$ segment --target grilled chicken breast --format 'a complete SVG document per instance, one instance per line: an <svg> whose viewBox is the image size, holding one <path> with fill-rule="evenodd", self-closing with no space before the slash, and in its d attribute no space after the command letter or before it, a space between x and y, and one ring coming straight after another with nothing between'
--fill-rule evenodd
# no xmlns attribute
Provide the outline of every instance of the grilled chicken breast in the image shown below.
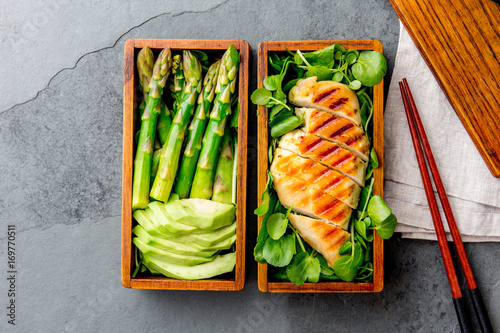
<svg viewBox="0 0 500 333"><path fill-rule="evenodd" d="M292 210L298 213L310 216L336 225L342 228L347 228L350 218L352 210L349 206L331 196L312 187L306 182L287 175L287 174L275 171L271 173L274 177L273 184L278 196L281 204L287 208L293 206Z"/></svg>
<svg viewBox="0 0 500 333"><path fill-rule="evenodd" d="M309 158L324 165L340 172L349 177L361 186L364 186L365 179L366 163L356 155L334 143L322 139L316 136L305 133L299 130L295 130L283 135L279 143L279 147L294 153L302 157Z"/></svg>
<svg viewBox="0 0 500 333"><path fill-rule="evenodd" d="M357 206L361 189L353 180L342 174L310 159L303 158L289 151L277 148L274 154L274 158L270 168L271 174L279 173L284 174L290 177L296 178L309 184L309 186L345 203L352 208L356 208Z"/></svg>
<svg viewBox="0 0 500 333"><path fill-rule="evenodd" d="M361 128L362 124L359 109L359 102L355 93L344 84L332 81L325 81L317 82L317 77L310 77L298 81L296 85L290 90L289 97L290 102L297 106L315 108L319 110L328 112L338 117L345 118L351 121Z"/></svg>
<svg viewBox="0 0 500 333"><path fill-rule="evenodd" d="M364 131L348 119L338 117L330 113L310 108L296 108L295 113L305 121L305 126L302 128L305 133L315 135L325 140L333 142L357 155L359 157L366 163L369 159L370 143Z"/></svg>
<svg viewBox="0 0 500 333"><path fill-rule="evenodd" d="M340 258L339 249L349 236L349 233L336 226L327 223L323 221L314 219L307 217L294 214L289 214L289 219L292 224L297 230L301 237L317 251L323 255L331 268L332 268L335 261Z"/></svg>

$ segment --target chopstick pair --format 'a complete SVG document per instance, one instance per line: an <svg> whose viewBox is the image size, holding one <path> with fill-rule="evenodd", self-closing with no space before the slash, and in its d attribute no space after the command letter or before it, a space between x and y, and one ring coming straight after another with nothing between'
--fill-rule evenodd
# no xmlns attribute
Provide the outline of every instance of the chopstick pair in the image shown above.
<svg viewBox="0 0 500 333"><path fill-rule="evenodd" d="M462 294L457 277L436 199L434 194L430 175L427 169L426 160L429 166L451 233L468 287L470 296L478 320L483 333L489 333L493 331L487 312L476 282L459 232L435 161L406 78L404 78L399 84L412 139L433 221L444 264L451 290L454 304L457 314L462 332L473 332L467 311L466 302Z"/></svg>

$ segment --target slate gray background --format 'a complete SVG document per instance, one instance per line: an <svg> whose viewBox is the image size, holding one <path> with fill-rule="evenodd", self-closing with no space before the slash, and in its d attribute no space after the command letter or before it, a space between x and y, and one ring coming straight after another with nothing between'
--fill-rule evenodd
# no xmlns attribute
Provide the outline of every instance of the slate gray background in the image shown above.
<svg viewBox="0 0 500 333"><path fill-rule="evenodd" d="M256 219L252 213L256 205L256 184L248 181L246 286L242 292L199 292L130 290L121 286L120 263L123 61L124 42L130 38L241 39L249 41L252 50L251 91L256 87L256 63L258 42L266 40L350 39L378 39L383 42L389 65L388 83L395 59L399 27L397 16L388 2L383 0L311 1L247 1L239 0L122 2L117 0L107 2L58 0L50 1L23 0L13 3L2 0L0 17L0 177L0 310L0 331L39 332L250 332L330 332L455 332L459 331L437 243L395 239L385 242L385 289L377 294L265 294L258 291L256 265L250 255L256 235ZM500 329L499 244L466 244L467 249L496 329ZM17 326L7 325L6 235L8 223L17 226ZM249 179L256 179L256 117L253 105L249 110L248 165Z"/></svg>

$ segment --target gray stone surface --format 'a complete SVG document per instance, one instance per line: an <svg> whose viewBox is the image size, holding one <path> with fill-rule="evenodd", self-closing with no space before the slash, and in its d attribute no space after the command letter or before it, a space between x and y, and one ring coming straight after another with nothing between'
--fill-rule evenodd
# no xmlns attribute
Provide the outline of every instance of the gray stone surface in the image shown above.
<svg viewBox="0 0 500 333"><path fill-rule="evenodd" d="M256 63L258 42L265 40L347 39L379 39L383 42L391 71L394 63L399 25L390 3L381 0L307 1L159 1L123 3L115 0L108 3L59 0L55 3L21 1L4 6L0 22L0 83L3 94L0 103L0 272L0 331L39 332L121 332L125 331L214 332L329 332L459 332L437 244L423 241L409 241L396 238L386 242L385 289L380 294L265 294L258 291L256 266L250 252L256 236L256 219L253 215L257 194L254 182L249 182L248 190L246 286L242 292L202 292L129 290L121 286L120 265L123 50L125 40L131 38L175 38L246 39L252 48L251 91L256 87ZM468 244L467 249L496 328L500 330L499 244ZM16 327L7 324L7 227L11 223L17 230ZM249 179L256 179L256 128L255 107L249 107ZM25 31L30 23L37 29Z"/></svg>

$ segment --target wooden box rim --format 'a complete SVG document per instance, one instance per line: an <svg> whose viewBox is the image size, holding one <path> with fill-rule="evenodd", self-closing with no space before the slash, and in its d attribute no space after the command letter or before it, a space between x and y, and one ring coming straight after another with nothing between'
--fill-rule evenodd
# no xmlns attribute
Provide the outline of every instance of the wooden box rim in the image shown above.
<svg viewBox="0 0 500 333"><path fill-rule="evenodd" d="M258 289L263 292L312 293L322 292L329 293L347 293L380 292L383 288L383 240L375 233L373 245L373 255L374 273L373 282L368 283L352 282L330 282L308 283L298 286L290 282L272 282L268 280L267 264L258 263ZM309 41L269 41L261 42L258 47L258 88L263 88L263 80L268 74L268 51L283 51L287 48L292 51L299 49L303 51L313 51L337 43L342 45L348 49L367 50L374 50L383 53L383 47L381 42L377 40L313 40ZM373 146L378 156L380 167L374 170L375 181L374 186L374 195L383 196L383 80L373 88L373 101L374 105L373 124ZM258 204L262 203L261 196L267 184L268 155L268 109L264 106L258 106ZM262 222L263 216L258 217L258 229Z"/></svg>
<svg viewBox="0 0 500 333"><path fill-rule="evenodd" d="M249 60L249 43L244 40L154 39L130 39L125 42L124 55L123 149L122 190L122 231L121 254L121 280L124 287L137 289L192 290L216 290L231 291L240 290L244 287L245 267L246 206L247 148L248 86ZM234 278L228 279L214 278L202 280L180 280L156 276L131 278L134 266L134 248L132 242L132 219L131 196L134 149L133 139L134 127L134 109L136 94L136 78L135 61L136 50L140 49L147 45L152 49L162 49L169 46L173 49L216 50L225 51L231 43L240 51L240 64L238 82L239 107L238 140L237 210L236 215L237 220L236 261Z"/></svg>

